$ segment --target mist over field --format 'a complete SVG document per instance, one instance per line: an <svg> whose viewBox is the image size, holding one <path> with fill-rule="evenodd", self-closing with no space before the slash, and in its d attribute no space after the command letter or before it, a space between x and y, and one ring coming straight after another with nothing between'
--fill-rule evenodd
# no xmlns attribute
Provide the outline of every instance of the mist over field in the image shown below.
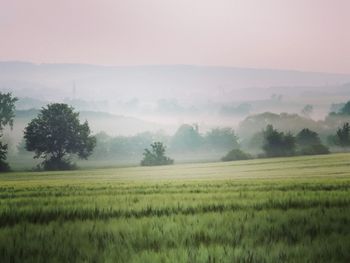
<svg viewBox="0 0 350 263"><path fill-rule="evenodd" d="M282 70L205 66L181 65L109 66L79 64L37 64L26 62L5 61L0 63L0 91L11 92L20 99L16 103L16 113L13 130L7 129L5 136L10 152L9 160L22 167L28 168L36 163L27 153L24 166L20 165L23 159L16 157L23 147L23 131L27 124L38 115L40 109L50 103L67 103L80 112L80 120L88 121L92 131L97 137L97 146L104 144L105 149L113 147L112 141L124 140L135 146L135 150L129 150L129 155L117 154L114 149L114 154L95 153L92 161L82 162L89 166L100 165L137 164L142 157L142 151L154 141L159 140L165 143L171 154L179 162L215 160L220 159L232 146L217 148L205 142L210 131L217 128L232 128L242 148L254 153L260 153L259 146L252 145L252 138L269 124L273 124L282 131L297 133L305 127L315 130L320 134L322 140L326 143L328 134L334 133L341 121L332 122L327 119L329 113L340 109L350 96L350 75ZM198 132L202 138L197 138L204 146L194 146L179 152L174 138L182 125L198 127ZM122 147L119 143L115 145L116 149ZM305 107L311 107L307 113ZM99 155L104 156L102 161Z"/></svg>
<svg viewBox="0 0 350 263"><path fill-rule="evenodd" d="M350 263L350 31L349 0L59 0L0 0L0 263L46 262L185 263L266 263L285 262Z"/></svg>
<svg viewBox="0 0 350 263"><path fill-rule="evenodd" d="M174 128L182 123L191 122L200 123L204 130L208 127L226 125L235 126L248 115L269 111L277 113L285 112L292 113L300 113L303 107L308 104L313 105L314 109L312 117L316 119L322 118L329 113L331 104L344 102L344 97L350 95L350 75L295 71L264 69L255 69L226 67L182 65L134 66L117 67L77 64L37 64L21 62L0 62L0 90L5 91L10 91L20 98L16 105L18 110L38 109L50 102L65 102L73 106L80 111L88 111L101 112L127 117L134 117L144 122L136 129L132 124L115 127L108 127L101 122L90 121L95 132L104 130L112 134L134 134L145 130L162 128L168 132L174 132ZM131 124L136 119L130 119Z"/></svg>

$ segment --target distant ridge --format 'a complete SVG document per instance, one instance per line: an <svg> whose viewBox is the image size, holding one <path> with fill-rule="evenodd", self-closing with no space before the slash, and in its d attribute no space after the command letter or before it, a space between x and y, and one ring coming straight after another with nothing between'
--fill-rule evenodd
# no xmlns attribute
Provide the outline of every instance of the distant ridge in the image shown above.
<svg viewBox="0 0 350 263"><path fill-rule="evenodd" d="M223 97L223 93L235 90L251 88L257 89L275 87L299 87L316 86L325 88L350 83L350 74L323 73L317 72L308 72L293 70L285 70L207 66L177 65L116 66L104 66L85 64L35 64L27 62L3 61L0 64L0 90L16 90L17 94L23 97L31 95L39 99L67 98L72 96L73 81L77 88L77 97L84 99L102 99L115 100L127 98L140 97L149 100L161 98L174 97L184 99L191 99L195 98L212 99ZM260 96L260 94L253 92L251 96Z"/></svg>

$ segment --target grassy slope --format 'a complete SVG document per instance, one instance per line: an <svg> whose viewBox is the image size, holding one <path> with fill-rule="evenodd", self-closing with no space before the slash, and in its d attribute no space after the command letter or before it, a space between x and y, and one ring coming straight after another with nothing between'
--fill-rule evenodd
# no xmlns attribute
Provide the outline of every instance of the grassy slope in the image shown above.
<svg viewBox="0 0 350 263"><path fill-rule="evenodd" d="M336 155L257 160L226 163L193 164L148 168L141 167L65 172L37 173L13 173L0 175L0 261L32 262L63 261L160 262L270 262L350 262L350 154L336 154Z"/></svg>

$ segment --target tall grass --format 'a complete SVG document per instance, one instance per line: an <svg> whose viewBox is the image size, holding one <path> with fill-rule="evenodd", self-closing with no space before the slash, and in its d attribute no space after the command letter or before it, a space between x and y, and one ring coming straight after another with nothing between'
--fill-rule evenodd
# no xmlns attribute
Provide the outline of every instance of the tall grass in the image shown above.
<svg viewBox="0 0 350 263"><path fill-rule="evenodd" d="M345 171L349 166L350 155L332 155L327 157L300 158L267 160L258 160L235 163L190 165L150 168L133 168L47 173L24 173L0 175L0 262L350 262L350 173Z"/></svg>

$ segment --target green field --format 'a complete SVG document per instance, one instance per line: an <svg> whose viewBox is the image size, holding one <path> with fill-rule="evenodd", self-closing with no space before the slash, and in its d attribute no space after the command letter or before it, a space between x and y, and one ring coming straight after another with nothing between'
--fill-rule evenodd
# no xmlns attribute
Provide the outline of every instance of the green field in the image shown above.
<svg viewBox="0 0 350 263"><path fill-rule="evenodd" d="M350 262L350 153L325 156L266 159L224 163L192 164L157 167L138 167L73 171L69 172L13 173L0 174L0 262L288 262Z"/></svg>

